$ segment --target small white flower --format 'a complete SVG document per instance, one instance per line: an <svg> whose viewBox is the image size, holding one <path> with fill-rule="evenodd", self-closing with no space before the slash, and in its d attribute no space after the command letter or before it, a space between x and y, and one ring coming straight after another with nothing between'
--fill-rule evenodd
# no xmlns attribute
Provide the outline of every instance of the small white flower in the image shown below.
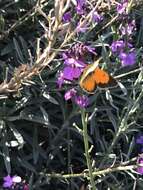
<svg viewBox="0 0 143 190"><path fill-rule="evenodd" d="M20 176L14 176L12 179L13 182L16 183L20 183L22 180Z"/></svg>

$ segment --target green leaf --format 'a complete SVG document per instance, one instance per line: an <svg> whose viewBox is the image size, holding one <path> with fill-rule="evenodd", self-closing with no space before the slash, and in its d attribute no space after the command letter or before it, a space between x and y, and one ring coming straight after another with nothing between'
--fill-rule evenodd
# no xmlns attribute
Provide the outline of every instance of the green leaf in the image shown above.
<svg viewBox="0 0 143 190"><path fill-rule="evenodd" d="M15 39L17 38L13 38L14 48L15 48L17 57L20 63L24 64L25 62L23 54L21 50L21 47L19 45L17 40Z"/></svg>
<svg viewBox="0 0 143 190"><path fill-rule="evenodd" d="M38 137L37 128L34 128L33 142L33 156L34 164L36 164L38 160L39 156L39 150L38 145L39 147L38 142Z"/></svg>

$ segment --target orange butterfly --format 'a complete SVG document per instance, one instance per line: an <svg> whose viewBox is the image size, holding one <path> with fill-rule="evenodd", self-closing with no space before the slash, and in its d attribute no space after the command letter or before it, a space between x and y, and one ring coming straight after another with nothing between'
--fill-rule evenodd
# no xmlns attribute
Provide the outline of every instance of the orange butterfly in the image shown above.
<svg viewBox="0 0 143 190"><path fill-rule="evenodd" d="M115 86L117 85L117 81L110 75L105 71L99 68L98 66L99 62L101 59L100 57L96 62L92 64L87 66L84 70L80 80L79 83L80 87L85 91L89 93L93 93L97 88L97 87L102 88L110 87L110 88Z"/></svg>

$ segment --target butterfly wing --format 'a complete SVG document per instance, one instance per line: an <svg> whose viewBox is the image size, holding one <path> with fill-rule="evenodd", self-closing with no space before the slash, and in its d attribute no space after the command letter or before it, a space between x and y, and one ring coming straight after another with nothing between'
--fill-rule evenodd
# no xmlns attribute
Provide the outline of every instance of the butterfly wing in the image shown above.
<svg viewBox="0 0 143 190"><path fill-rule="evenodd" d="M110 75L105 71L100 69L98 66L99 62L102 59L100 58L92 64L87 66L84 70L80 80L79 83L80 87L85 91L89 93L93 93L95 91L97 87L103 88L114 87L117 85L117 81Z"/></svg>
<svg viewBox="0 0 143 190"><path fill-rule="evenodd" d="M93 72L89 74L88 73L88 77L87 75L81 82L80 80L80 87L87 92L90 93L94 92L97 86L95 81L94 78L94 73Z"/></svg>
<svg viewBox="0 0 143 190"><path fill-rule="evenodd" d="M98 87L102 88L106 88L115 87L117 85L117 81L110 75L105 71L100 69L101 68L97 67L94 72L93 79L94 77L95 83L96 83Z"/></svg>
<svg viewBox="0 0 143 190"><path fill-rule="evenodd" d="M94 63L87 66L84 70L79 82L80 87L87 92L90 93L94 92L97 86L96 87L96 83L94 79L94 71L98 65L100 60L102 59L100 57L99 59L94 62Z"/></svg>

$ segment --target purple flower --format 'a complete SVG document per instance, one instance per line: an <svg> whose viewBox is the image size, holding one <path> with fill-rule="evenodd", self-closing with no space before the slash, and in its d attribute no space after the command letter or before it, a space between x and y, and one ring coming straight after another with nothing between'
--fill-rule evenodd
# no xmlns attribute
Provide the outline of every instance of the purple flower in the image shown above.
<svg viewBox="0 0 143 190"><path fill-rule="evenodd" d="M120 14L126 14L126 9L128 4L128 0L123 0L122 2L117 4L117 12Z"/></svg>
<svg viewBox="0 0 143 190"><path fill-rule="evenodd" d="M86 0L75 0L77 1L77 5L76 8L77 14L81 15L84 14L84 9L86 2Z"/></svg>
<svg viewBox="0 0 143 190"><path fill-rule="evenodd" d="M113 53L118 52L119 52L123 49L125 48L125 42L122 40L116 40L118 41L113 41L111 45L111 49Z"/></svg>
<svg viewBox="0 0 143 190"><path fill-rule="evenodd" d="M126 66L135 64L136 60L136 56L135 52L128 52L130 53L121 52L119 55L120 61L121 59L122 66Z"/></svg>
<svg viewBox="0 0 143 190"><path fill-rule="evenodd" d="M64 76L63 71L60 71L59 75L58 73L58 78L57 83L59 87L60 88L61 88L63 83L64 83Z"/></svg>
<svg viewBox="0 0 143 190"><path fill-rule="evenodd" d="M88 29L89 28L87 23L85 23L81 25L81 23L79 21L76 28L76 31L77 33L82 32L80 33L85 33Z"/></svg>
<svg viewBox="0 0 143 190"><path fill-rule="evenodd" d="M95 48L88 46L90 45L86 45L84 46L86 51L94 54L97 55L95 51Z"/></svg>
<svg viewBox="0 0 143 190"><path fill-rule="evenodd" d="M111 49L113 53L119 52L118 53L124 50L126 47L127 45L127 48L132 48L133 47L131 43L127 42L127 43L122 40L116 40L118 41L113 41L111 45Z"/></svg>
<svg viewBox="0 0 143 190"><path fill-rule="evenodd" d="M135 30L135 22L133 19L133 21L127 24L126 26L122 26L120 29L122 35L128 35L128 36L132 35L134 30Z"/></svg>
<svg viewBox="0 0 143 190"><path fill-rule="evenodd" d="M3 187L7 188L5 187L11 187L13 184L13 178L9 175L5 177L4 176L4 180Z"/></svg>
<svg viewBox="0 0 143 190"><path fill-rule="evenodd" d="M63 55L63 57L66 57L65 58L64 64L68 66L74 66L72 67L76 66L74 67L84 68L86 66L84 62L80 60L70 57L67 56L67 57L64 56L66 56L67 55Z"/></svg>
<svg viewBox="0 0 143 190"><path fill-rule="evenodd" d="M65 100L70 100L71 99L78 105L82 108L87 107L89 103L89 100L87 96L83 95L81 96L77 95L76 96L77 92L73 87L72 89L68 90L65 94L64 96Z"/></svg>
<svg viewBox="0 0 143 190"><path fill-rule="evenodd" d="M98 23L103 20L103 17L100 15L95 11L94 11L92 15L92 21Z"/></svg>
<svg viewBox="0 0 143 190"><path fill-rule="evenodd" d="M86 65L83 61L77 59L69 56L64 53L63 56L63 57L65 60L64 62L65 66L63 70L63 77L64 79L72 81L73 80L79 78L79 77L81 74L83 70Z"/></svg>
<svg viewBox="0 0 143 190"><path fill-rule="evenodd" d="M141 174L143 174L143 158L141 157L140 157L137 162L138 164L142 164L142 166L140 166L137 168L137 172Z"/></svg>
<svg viewBox="0 0 143 190"><path fill-rule="evenodd" d="M68 100L74 97L76 94L77 93L75 89L73 88L71 89L66 92L64 96L65 100Z"/></svg>
<svg viewBox="0 0 143 190"><path fill-rule="evenodd" d="M78 66L79 64L83 66L81 67L85 67L84 58L87 53L88 57L90 52L91 53L95 55L96 53L95 48L83 43L78 43L74 44L66 53L63 53L63 59L66 61L63 63L67 63L65 64L70 63L67 65L71 65L72 62L75 62L75 58L77 61L76 65Z"/></svg>
<svg viewBox="0 0 143 190"><path fill-rule="evenodd" d="M70 22L71 20L71 12L69 11L70 12L66 12L63 16L63 21L66 22Z"/></svg>
<svg viewBox="0 0 143 190"><path fill-rule="evenodd" d="M139 144L143 145L143 135L139 136L136 140L136 143Z"/></svg>
<svg viewBox="0 0 143 190"><path fill-rule="evenodd" d="M57 83L60 89L65 80L72 81L79 78L81 74L86 66L84 58L86 54L87 53L91 53L95 55L96 54L95 49L95 48L89 46L82 43L76 43L78 44L74 44L69 50L62 54L62 56L64 60L64 65L63 70L59 72L58 77Z"/></svg>
<svg viewBox="0 0 143 190"><path fill-rule="evenodd" d="M77 78L79 78L80 74L81 76L82 70L81 69L77 67L76 67L69 66L65 67L63 71L63 75L64 79L72 81L73 80Z"/></svg>
<svg viewBox="0 0 143 190"><path fill-rule="evenodd" d="M15 183L20 183L21 181L21 177L17 176L10 177L12 176L8 175L5 177L4 176L4 180L3 187L7 188L5 187L10 187Z"/></svg>
<svg viewBox="0 0 143 190"><path fill-rule="evenodd" d="M88 97L83 95L84 96L75 96L75 103L81 107L82 108L87 107L89 105L89 101Z"/></svg>
<svg viewBox="0 0 143 190"><path fill-rule="evenodd" d="M64 64L65 66L62 71L61 70L58 76L58 78L57 83L60 89L65 80L67 80L71 81L75 79L79 78L79 77L83 71L83 69L84 69L86 65L83 61L73 58L69 57L65 54L63 54L64 60L65 58Z"/></svg>
<svg viewBox="0 0 143 190"><path fill-rule="evenodd" d="M91 53L95 55L96 53L95 48L90 46L91 45L87 45L83 43L78 43L74 44L68 52L68 56L66 54L64 57L65 60L69 55L70 57L74 57L78 58L78 62L80 60L81 62L85 62L83 60L86 54L89 55L89 53ZM85 66L85 64L82 65Z"/></svg>

